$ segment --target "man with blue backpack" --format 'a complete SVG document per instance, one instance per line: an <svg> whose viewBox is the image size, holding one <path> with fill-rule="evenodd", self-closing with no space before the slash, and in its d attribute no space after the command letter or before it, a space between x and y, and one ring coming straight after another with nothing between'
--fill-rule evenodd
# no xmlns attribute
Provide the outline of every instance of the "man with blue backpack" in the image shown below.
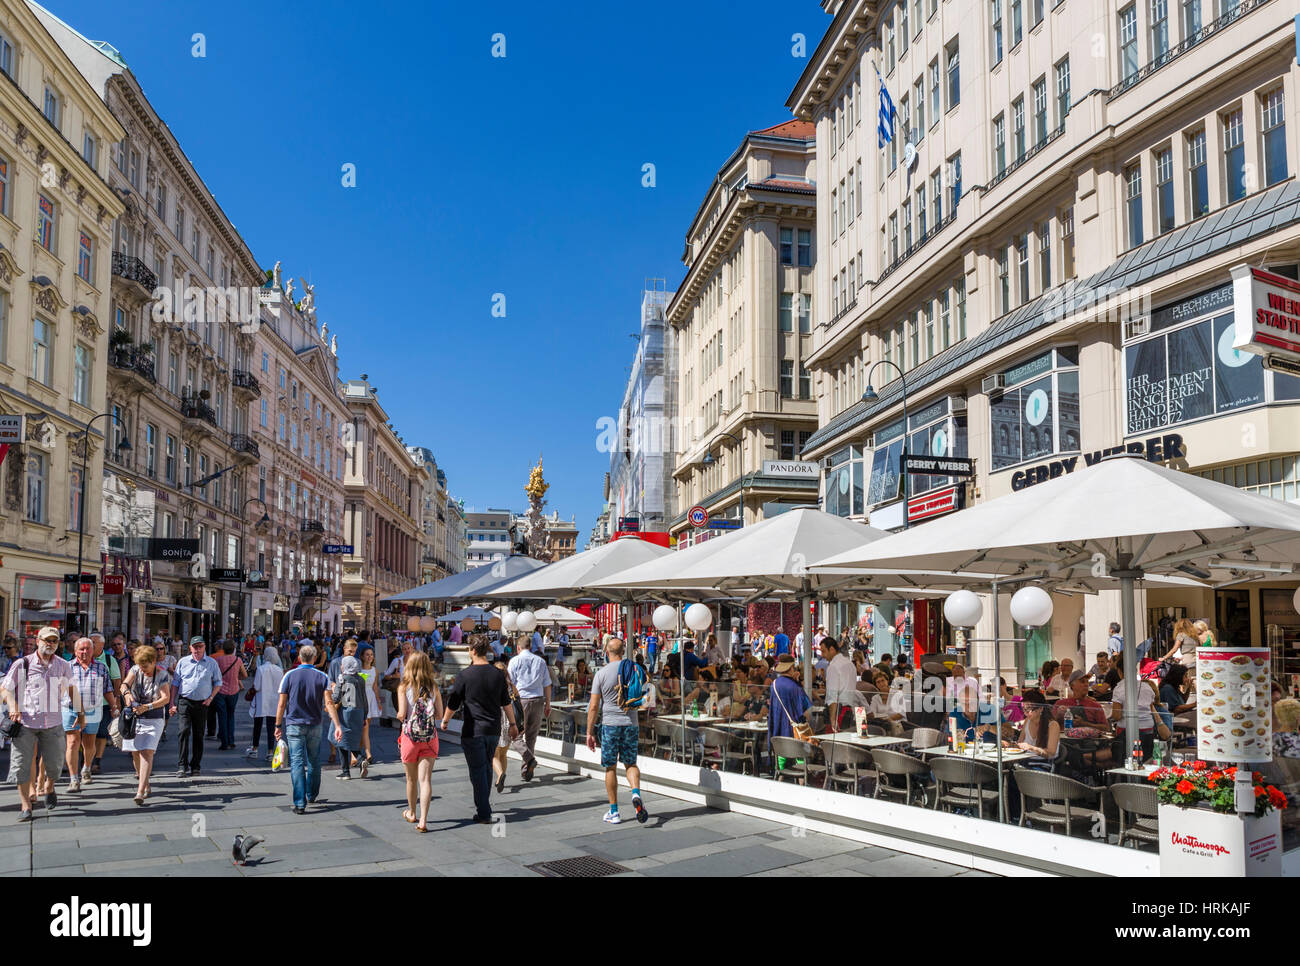
<svg viewBox="0 0 1300 966"><path fill-rule="evenodd" d="M593 730L599 704L601 716L601 756L609 807L602 821L611 824L619 824L617 767L620 761L624 764L637 820L643 824L650 818L643 802L639 785L639 770L636 764L639 739L637 712L645 703L647 690L645 668L625 658L625 642L617 637L609 637L605 647L607 662L593 677L587 719L587 748L594 752L596 744Z"/></svg>

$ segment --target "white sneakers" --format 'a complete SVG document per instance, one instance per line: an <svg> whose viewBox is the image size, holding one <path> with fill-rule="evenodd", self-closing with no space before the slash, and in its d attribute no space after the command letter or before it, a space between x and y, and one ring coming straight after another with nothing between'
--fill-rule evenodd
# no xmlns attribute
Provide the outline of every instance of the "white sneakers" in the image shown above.
<svg viewBox="0 0 1300 966"><path fill-rule="evenodd" d="M252 759L256 757L257 748L250 746L245 749L245 757Z"/></svg>
<svg viewBox="0 0 1300 966"><path fill-rule="evenodd" d="M603 817L603 821L608 824L621 824L622 820L618 812L608 811Z"/></svg>
<svg viewBox="0 0 1300 966"><path fill-rule="evenodd" d="M86 764L81 771L80 776L81 783L86 784L90 784L92 781L92 774L90 766Z"/></svg>
<svg viewBox="0 0 1300 966"><path fill-rule="evenodd" d="M71 793L81 792L81 779L76 776L71 778L67 791Z"/></svg>

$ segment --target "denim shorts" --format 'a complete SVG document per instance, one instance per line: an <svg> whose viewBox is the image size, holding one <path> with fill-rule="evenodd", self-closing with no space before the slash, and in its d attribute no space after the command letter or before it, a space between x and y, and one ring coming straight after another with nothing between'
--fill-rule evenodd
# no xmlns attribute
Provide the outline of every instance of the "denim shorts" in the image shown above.
<svg viewBox="0 0 1300 966"><path fill-rule="evenodd" d="M635 725L610 726L602 725L600 729L601 739L601 761L604 768L615 768L620 761L626 766L636 766L639 743L639 728Z"/></svg>
<svg viewBox="0 0 1300 966"><path fill-rule="evenodd" d="M102 709L101 712L93 715L87 714L84 720L84 727L80 729L81 733L89 735L96 735L101 722ZM62 708L62 724L65 731L70 733L77 731L77 719L76 712L70 708Z"/></svg>

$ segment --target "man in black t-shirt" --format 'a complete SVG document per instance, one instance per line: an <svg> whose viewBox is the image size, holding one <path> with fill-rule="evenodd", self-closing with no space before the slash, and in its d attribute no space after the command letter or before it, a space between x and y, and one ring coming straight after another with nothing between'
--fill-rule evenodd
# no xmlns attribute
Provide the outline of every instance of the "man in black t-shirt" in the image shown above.
<svg viewBox="0 0 1300 966"><path fill-rule="evenodd" d="M489 663L490 646L485 638L476 635L469 644L473 664L458 674L449 693L441 725L444 731L455 710L464 708L460 741L469 771L476 811L474 822L481 824L491 824L490 795L492 780L492 761L501 735L500 718L504 711L509 722L509 740L515 740L519 733L505 673Z"/></svg>

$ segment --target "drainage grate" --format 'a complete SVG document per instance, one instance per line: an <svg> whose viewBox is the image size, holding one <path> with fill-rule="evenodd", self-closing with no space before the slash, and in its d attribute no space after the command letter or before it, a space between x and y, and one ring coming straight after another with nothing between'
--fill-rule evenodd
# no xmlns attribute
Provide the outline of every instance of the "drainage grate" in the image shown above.
<svg viewBox="0 0 1300 966"><path fill-rule="evenodd" d="M238 786L243 784L242 778L190 778L190 784L204 786Z"/></svg>
<svg viewBox="0 0 1300 966"><path fill-rule="evenodd" d="M609 876L632 871L626 867L592 856L577 857L538 863L526 867L545 877L598 877Z"/></svg>

